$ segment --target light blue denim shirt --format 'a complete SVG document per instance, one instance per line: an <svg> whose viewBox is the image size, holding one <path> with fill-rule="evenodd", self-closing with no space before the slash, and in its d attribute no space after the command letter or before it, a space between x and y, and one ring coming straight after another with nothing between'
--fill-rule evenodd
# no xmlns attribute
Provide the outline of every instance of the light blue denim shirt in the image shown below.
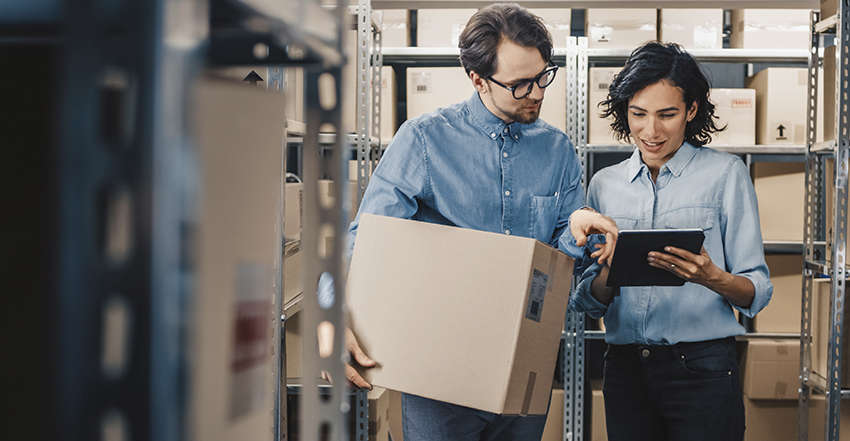
<svg viewBox="0 0 850 441"><path fill-rule="evenodd" d="M755 287L755 296L749 308L734 307L750 318L767 305L773 290L764 256L756 198L747 167L738 157L703 147L696 148L686 142L661 169L654 184L637 148L629 159L600 171L593 176L588 191L588 205L613 218L620 229L702 228L705 233L704 246L715 265L726 271L749 279ZM591 283L601 267L595 264L586 269L570 302L572 309L589 313L593 317L604 316L607 342L613 344L667 344L709 340L742 334L746 331L735 319L731 303L719 294L701 285L688 283L680 287L623 287L607 307L591 296Z"/></svg>
<svg viewBox="0 0 850 441"><path fill-rule="evenodd" d="M369 213L533 238L557 247L559 237L567 227L570 213L584 205L584 195L580 184L581 168L574 148L565 133L540 120L530 124L512 123L507 125L484 106L476 92L468 100L405 122L400 128L373 173L356 217L350 227L351 236L356 235L360 214Z"/></svg>

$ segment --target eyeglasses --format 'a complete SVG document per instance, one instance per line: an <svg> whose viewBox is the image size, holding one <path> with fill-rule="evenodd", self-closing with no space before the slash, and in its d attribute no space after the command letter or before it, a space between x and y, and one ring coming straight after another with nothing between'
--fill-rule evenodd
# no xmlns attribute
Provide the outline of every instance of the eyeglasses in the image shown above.
<svg viewBox="0 0 850 441"><path fill-rule="evenodd" d="M488 76L487 79L511 92L514 99L520 100L526 97L532 92L533 86L536 83L541 89L545 88L552 83L555 77L558 67L557 65L551 65L548 67L535 77L531 79L523 80L512 86L506 85L492 78L492 76Z"/></svg>

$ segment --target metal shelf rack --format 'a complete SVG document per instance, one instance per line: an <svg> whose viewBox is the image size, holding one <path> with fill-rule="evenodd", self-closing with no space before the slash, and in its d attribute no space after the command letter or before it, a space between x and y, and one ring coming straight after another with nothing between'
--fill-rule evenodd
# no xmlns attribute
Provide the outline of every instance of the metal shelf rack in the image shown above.
<svg viewBox="0 0 850 441"><path fill-rule="evenodd" d="M806 199L804 240L806 251L803 271L800 358L800 386L798 424L798 440L808 440L809 418L809 400L813 392L825 395L826 402L825 419L825 441L838 441L840 434L841 401L850 397L850 390L844 388L843 369L845 353L843 343L846 337L844 330L845 282L847 277L846 252L848 197L848 155L850 151L850 137L846 109L849 102L847 81L850 74L850 9L844 1L838 1L837 14L821 20L820 13L811 12L811 46L808 65L806 181ZM820 48L823 34L835 34L835 92L838 96L830 102L827 96L825 103L834 106L835 128L833 141L816 143L818 72L824 52ZM829 337L827 345L827 372L814 372L812 365L812 315L816 313L812 306L814 278L830 277L829 324ZM825 262L816 248L815 239L822 238L833 247ZM825 190L828 185L834 185L832 213L825 212ZM829 155L835 162L835 171L832 182L826 182L825 160ZM831 232L825 228L826 217L833 219Z"/></svg>

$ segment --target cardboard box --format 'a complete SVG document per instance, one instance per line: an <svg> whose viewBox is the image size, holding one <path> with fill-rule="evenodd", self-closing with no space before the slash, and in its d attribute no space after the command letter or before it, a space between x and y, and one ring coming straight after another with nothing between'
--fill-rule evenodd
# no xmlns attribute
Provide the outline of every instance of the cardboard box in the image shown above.
<svg viewBox="0 0 850 441"><path fill-rule="evenodd" d="M284 236L286 240L300 240L301 236L303 213L303 183L285 183L285 197Z"/></svg>
<svg viewBox="0 0 850 441"><path fill-rule="evenodd" d="M375 385L499 414L543 415L547 410L574 262L564 254L533 239L366 214L360 217L360 225L349 272L348 293L352 327L365 351L382 366L366 371ZM380 265L382 272L374 271L375 265Z"/></svg>
<svg viewBox="0 0 850 441"><path fill-rule="evenodd" d="M410 31L409 27L408 10L404 9L396 10L382 10L382 47L406 47L410 45L409 36Z"/></svg>
<svg viewBox="0 0 850 441"><path fill-rule="evenodd" d="M820 4L821 20L825 19L837 13L837 8L838 0L820 0Z"/></svg>
<svg viewBox="0 0 850 441"><path fill-rule="evenodd" d="M754 163L752 169L755 190L758 201L759 214L762 236L765 241L797 241L802 242L804 225L803 218L805 195L805 163Z"/></svg>
<svg viewBox="0 0 850 441"><path fill-rule="evenodd" d="M396 130L397 106L397 98L395 80L395 73L392 67L386 66L381 69L381 95L380 118L380 141L385 142L390 141L394 135Z"/></svg>
<svg viewBox="0 0 850 441"><path fill-rule="evenodd" d="M744 436L744 441L767 441L796 439L798 427L798 404L796 400L792 401L755 400L744 397L746 429ZM809 438L813 440L818 438Z"/></svg>
<svg viewBox="0 0 850 441"><path fill-rule="evenodd" d="M748 342L741 361L743 380L743 394L751 399L782 400L797 400L800 383L799 376L800 372L800 344L798 339L765 340L757 339Z"/></svg>
<svg viewBox="0 0 850 441"><path fill-rule="evenodd" d="M539 118L562 131L566 131L566 122L567 118L566 107L566 100L567 94L566 90L567 76L567 68L561 67L558 71L554 80L545 90L543 104L542 102Z"/></svg>
<svg viewBox="0 0 850 441"><path fill-rule="evenodd" d="M731 15L732 31L730 37L730 48L759 49L809 49L811 32L810 27L809 10L805 9L735 9Z"/></svg>
<svg viewBox="0 0 850 441"><path fill-rule="evenodd" d="M369 404L369 435L368 439L371 441L389 441L395 438L391 438L390 429L390 392L384 388L375 387L367 393Z"/></svg>
<svg viewBox="0 0 850 441"><path fill-rule="evenodd" d="M837 72L836 67L836 46L830 46L824 49L823 64L823 73L820 90L822 91L821 99L823 104L820 108L824 110L820 112L822 123L819 139L826 141L830 141L836 139L836 130L837 126L836 111L838 104L836 92L836 76Z"/></svg>
<svg viewBox="0 0 850 441"><path fill-rule="evenodd" d="M564 428L564 389L553 389L548 412L541 441L562 441Z"/></svg>
<svg viewBox="0 0 850 441"><path fill-rule="evenodd" d="M826 420L826 400L824 396L812 394L810 397L809 418L809 440L816 441L827 439L825 436ZM840 438L846 439L850 434L850 407L843 401L840 407L840 416L839 433Z"/></svg>
<svg viewBox="0 0 850 441"><path fill-rule="evenodd" d="M304 69L299 67L284 68L284 90L285 114L287 119L297 121L306 121L306 116L304 112L305 96L305 84Z"/></svg>
<svg viewBox="0 0 850 441"><path fill-rule="evenodd" d="M717 127L726 127L722 132L712 134L712 141L707 145L712 146L728 145L745 146L754 145L756 140L755 134L756 122L756 95L754 90L750 89L722 88L711 88L710 93L710 100L715 106L715 114L718 118Z"/></svg>
<svg viewBox="0 0 850 441"><path fill-rule="evenodd" d="M660 41L677 43L687 49L722 49L723 19L723 9L662 9L660 15Z"/></svg>
<svg viewBox="0 0 850 441"><path fill-rule="evenodd" d="M407 68L407 119L413 119L419 116L468 99L475 90L464 69L460 67L442 67L438 68Z"/></svg>
<svg viewBox="0 0 850 441"><path fill-rule="evenodd" d="M552 38L553 48L565 48L567 44L567 38L571 36L571 9L567 8L550 8L538 9L534 8L529 11L543 19L544 23Z"/></svg>
<svg viewBox="0 0 850 441"><path fill-rule="evenodd" d="M791 144L802 145L806 143L806 103L807 89L806 85L808 74L807 69L799 68L768 68L747 79L747 87L755 89L757 108L756 112L757 120L757 133L756 140L758 144Z"/></svg>
<svg viewBox="0 0 850 441"><path fill-rule="evenodd" d="M291 300L304 291L303 276L302 277L303 266L302 262L303 258L303 254L301 251L301 240L294 240L292 241L287 241L284 246L283 259L283 296L284 306Z"/></svg>
<svg viewBox="0 0 850 441"><path fill-rule="evenodd" d="M610 125L613 121L613 117L603 119L600 117L601 109L598 105L607 98L609 88L612 81L622 68L593 67L589 69L588 100L588 144L607 145L613 145L624 144L624 142L616 139L613 131Z"/></svg>
<svg viewBox="0 0 850 441"><path fill-rule="evenodd" d="M420 9L417 13L417 46L422 47L446 47L457 48L460 35L471 17L476 11L476 9Z"/></svg>
<svg viewBox="0 0 850 441"><path fill-rule="evenodd" d="M657 14L655 9L643 9L587 9L586 16L586 32L589 37L588 42L589 48L614 48L633 49L646 42L657 40Z"/></svg>
<svg viewBox="0 0 850 441"><path fill-rule="evenodd" d="M199 296L188 305L193 320L186 325L188 364L188 407L186 418L189 438L209 440L266 440L274 425L275 381L278 369L274 350L280 328L273 319L280 306L276 303L277 275L281 257L283 205L283 102L279 94L233 82L202 78L195 82L190 97L193 113L189 123L195 137L199 159L199 179L198 222L192 238L195 274L193 280Z"/></svg>
<svg viewBox="0 0 850 441"><path fill-rule="evenodd" d="M608 441L607 434L606 418L604 400L604 395L601 389L601 384L595 384L591 392L592 396L591 411L591 428L590 437L591 441Z"/></svg>
<svg viewBox="0 0 850 441"><path fill-rule="evenodd" d="M285 374L287 378L300 378L302 374L303 345L301 335L301 315L297 313L287 318L285 322L285 347L284 351L285 357L285 366L286 370Z"/></svg>
<svg viewBox="0 0 850 441"><path fill-rule="evenodd" d="M393 441L404 441L403 426L402 399L401 393L397 391L389 390L390 423L390 430Z"/></svg>
<svg viewBox="0 0 850 441"><path fill-rule="evenodd" d="M830 312L830 303L832 294L830 279L815 279L813 283L813 292L811 302L812 323L811 328L812 341L811 352L811 365L813 372L825 378L828 374L827 370L828 364L828 345L831 331ZM850 356L850 339L844 339L841 381L843 388L850 387L850 364L848 360ZM847 309L845 302L845 317Z"/></svg>
<svg viewBox="0 0 850 441"><path fill-rule="evenodd" d="M756 332L777 333L800 333L803 258L799 255L777 255L767 255L766 259L774 289L772 297L767 306L754 317L753 325Z"/></svg>

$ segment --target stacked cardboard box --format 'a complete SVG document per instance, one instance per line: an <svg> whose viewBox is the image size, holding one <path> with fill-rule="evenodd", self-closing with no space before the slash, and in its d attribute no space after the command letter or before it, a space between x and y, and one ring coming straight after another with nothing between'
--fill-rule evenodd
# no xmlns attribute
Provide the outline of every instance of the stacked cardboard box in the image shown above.
<svg viewBox="0 0 850 441"><path fill-rule="evenodd" d="M544 415L548 409L555 362L572 275L572 260L558 251L527 238L366 214L362 215L348 279L349 306L352 327L363 347L381 366L367 372L374 385L500 414ZM483 255L490 256L484 263L471 265ZM422 357L437 350L441 357ZM380 274L373 270L379 264L383 270Z"/></svg>
<svg viewBox="0 0 850 441"><path fill-rule="evenodd" d="M591 429L590 436L591 441L608 441L605 410L604 397L601 387L601 383L594 382L591 393L592 397L591 410Z"/></svg>
<svg viewBox="0 0 850 441"><path fill-rule="evenodd" d="M745 441L760 441L786 439L797 432L797 403L799 383L799 340L750 340L743 355L741 372L743 380L743 388L746 424Z"/></svg>
<svg viewBox="0 0 850 441"><path fill-rule="evenodd" d="M586 31L589 38L588 44L590 48L618 48L633 49L648 41L657 40L657 14L655 9L588 9L586 16Z"/></svg>
<svg viewBox="0 0 850 441"><path fill-rule="evenodd" d="M754 185L758 201L759 214L762 236L765 241L790 241L803 242L803 215L805 195L805 165L801 163L754 163L753 168Z"/></svg>
<svg viewBox="0 0 850 441"><path fill-rule="evenodd" d="M730 38L730 47L735 48L758 49L809 49L811 35L809 19L809 11L804 9L739 9L732 11L731 17L732 25L732 32Z"/></svg>
<svg viewBox="0 0 850 441"><path fill-rule="evenodd" d="M801 320L801 304L803 260L801 255L767 255L766 259L774 289L772 298L766 307L754 317L754 328L755 332L778 333L799 333Z"/></svg>
<svg viewBox="0 0 850 441"><path fill-rule="evenodd" d="M726 145L747 146L755 145L756 107L756 95L753 89L713 88L710 91L710 100L715 106L716 123L718 127L725 127L725 130L712 135L712 141L708 145L712 146Z"/></svg>
<svg viewBox="0 0 850 441"><path fill-rule="evenodd" d="M382 47L405 47L409 46L409 38L410 30L407 10L381 10L382 16Z"/></svg>
<svg viewBox="0 0 850 441"><path fill-rule="evenodd" d="M813 283L813 295L811 300L812 316L811 333L812 337L811 356L811 365L813 371L823 377L828 376L828 345L831 334L830 303L832 294L830 279L815 279ZM842 372L840 373L842 388L850 387L850 363L847 362L850 355L850 339L845 338L843 344ZM844 307L845 316L848 308Z"/></svg>
<svg viewBox="0 0 850 441"><path fill-rule="evenodd" d="M559 441L563 440L564 422L564 389L553 389L549 408L541 441Z"/></svg>
<svg viewBox="0 0 850 441"><path fill-rule="evenodd" d="M686 49L717 49L722 48L723 18L723 9L661 9L659 26L661 41L678 43Z"/></svg>
<svg viewBox="0 0 850 441"><path fill-rule="evenodd" d="M747 86L756 90L757 115L757 133L756 140L758 144L787 144L802 145L806 143L806 133L807 86L808 70L803 68L768 68L747 79ZM823 139L824 119L820 115L817 122L818 141ZM820 87L818 93L817 107L822 109L824 101L824 88Z"/></svg>
<svg viewBox="0 0 850 441"><path fill-rule="evenodd" d="M476 11L475 9L422 9L417 12L417 46L422 47L450 47L454 48L458 47L459 38L469 19Z"/></svg>
<svg viewBox="0 0 850 441"><path fill-rule="evenodd" d="M544 23L552 38L553 48L562 48L566 47L567 38L571 36L571 10L566 8L559 8L557 9L530 9L531 12L543 19Z"/></svg>
<svg viewBox="0 0 850 441"><path fill-rule="evenodd" d="M598 105L607 98L609 87L614 78L620 71L621 67L611 68L605 68L595 67L589 69L588 100L588 144L609 145L623 144L624 142L616 139L613 131L610 125L613 121L613 117L605 118L600 117L601 109Z"/></svg>

